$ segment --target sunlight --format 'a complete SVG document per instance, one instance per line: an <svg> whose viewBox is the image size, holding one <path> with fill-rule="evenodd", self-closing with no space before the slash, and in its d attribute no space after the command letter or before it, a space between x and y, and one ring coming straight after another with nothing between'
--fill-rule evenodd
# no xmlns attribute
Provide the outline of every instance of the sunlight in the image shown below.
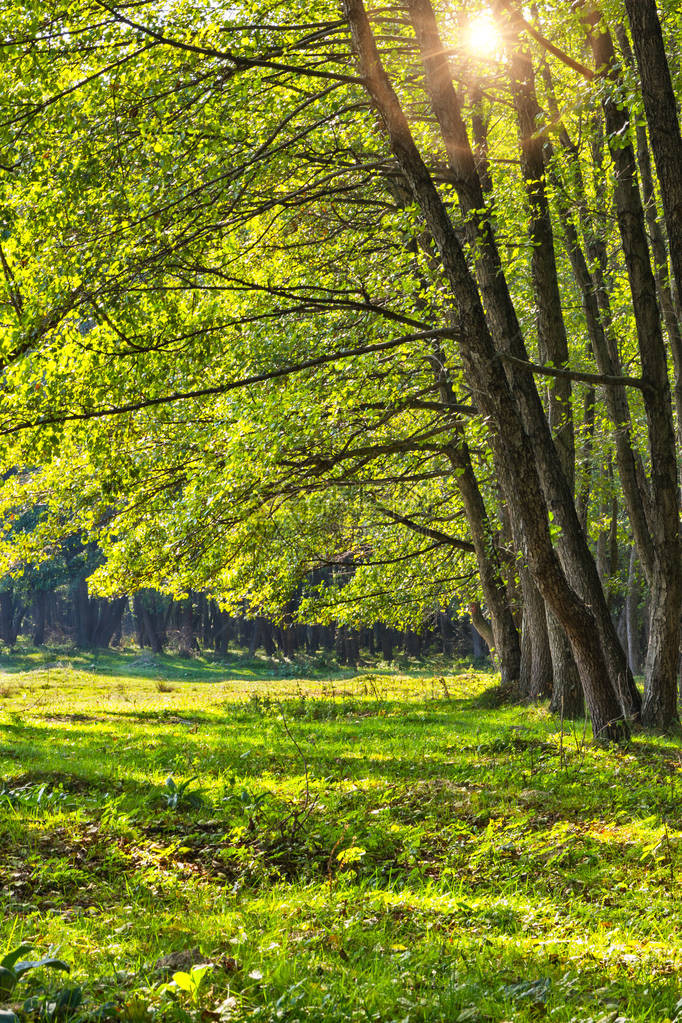
<svg viewBox="0 0 682 1023"><path fill-rule="evenodd" d="M467 47L474 55L485 58L492 58L499 52L502 46L502 39L497 25L491 14L482 13L477 15L469 22L466 33L466 41Z"/></svg>

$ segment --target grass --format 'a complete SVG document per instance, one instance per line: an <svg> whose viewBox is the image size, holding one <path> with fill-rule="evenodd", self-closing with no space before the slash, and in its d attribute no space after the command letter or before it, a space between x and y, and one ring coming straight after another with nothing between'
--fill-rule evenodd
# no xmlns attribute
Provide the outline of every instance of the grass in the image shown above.
<svg viewBox="0 0 682 1023"><path fill-rule="evenodd" d="M485 694L492 677L465 666L443 670L335 672L311 663L299 678L269 662L234 658L225 663L112 653L98 658L25 652L0 661L0 937L0 956L23 940L33 943L36 956L55 953L72 964L72 976L37 970L20 983L21 991L51 1000L63 984L82 984L86 1000L75 1018L93 1017L102 1004L123 1020L368 1021L662 1021L680 1013L682 824L679 738L640 736L627 751L590 749L581 724L564 732L544 708L492 707ZM191 965L215 964L201 976Z"/></svg>

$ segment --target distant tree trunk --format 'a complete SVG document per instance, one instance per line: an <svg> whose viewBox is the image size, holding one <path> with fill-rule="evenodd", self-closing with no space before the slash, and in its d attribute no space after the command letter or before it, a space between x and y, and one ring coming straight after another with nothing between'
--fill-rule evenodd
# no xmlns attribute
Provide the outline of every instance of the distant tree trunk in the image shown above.
<svg viewBox="0 0 682 1023"><path fill-rule="evenodd" d="M630 552L626 599L626 628L628 659L633 674L640 674L642 665L640 629L639 624L639 605L641 597L641 592L636 567L636 550L634 544Z"/></svg>
<svg viewBox="0 0 682 1023"><path fill-rule="evenodd" d="M93 629L92 609L89 597L87 580L83 577L79 577L72 585L72 596L75 625L75 640L77 648L86 649L91 646Z"/></svg>
<svg viewBox="0 0 682 1023"><path fill-rule="evenodd" d="M32 607L33 630L32 641L35 646L42 646L45 642L48 602L48 592L44 590L37 590L34 595Z"/></svg>
<svg viewBox="0 0 682 1023"><path fill-rule="evenodd" d="M348 662L347 627L342 625L337 625L335 632L335 649L337 660L340 665L346 665Z"/></svg>
<svg viewBox="0 0 682 1023"><path fill-rule="evenodd" d="M16 643L25 609L24 603L16 597L13 587L0 592L0 637L8 646L13 647Z"/></svg>
<svg viewBox="0 0 682 1023"><path fill-rule="evenodd" d="M447 657L452 657L454 652L454 642L455 636L450 617L450 615L441 611L438 615L438 624L442 647L443 654Z"/></svg>
<svg viewBox="0 0 682 1023"><path fill-rule="evenodd" d="M305 643L306 647L306 652L311 656L315 655L319 646L319 631L317 625L311 625L306 627L306 639ZM372 635L371 630L369 635ZM374 652L372 648L371 652Z"/></svg>
<svg viewBox="0 0 682 1023"><path fill-rule="evenodd" d="M145 631L141 607L139 594L134 594L133 599L133 613L135 630L137 645L141 650L145 645Z"/></svg>
<svg viewBox="0 0 682 1023"><path fill-rule="evenodd" d="M252 632L253 624L251 620L248 620L243 609L237 617L238 644L242 647L250 647L250 643Z"/></svg>
<svg viewBox="0 0 682 1023"><path fill-rule="evenodd" d="M393 661L393 630L382 624L380 635L380 641L382 657L384 661L389 662Z"/></svg>
<svg viewBox="0 0 682 1023"><path fill-rule="evenodd" d="M91 641L92 646L106 648L111 644L115 635L120 632L122 620L127 604L127 597L123 596L112 600L99 600L96 606L97 610L96 623Z"/></svg>
<svg viewBox="0 0 682 1023"><path fill-rule="evenodd" d="M356 665L359 660L359 638L357 630L353 629L347 629L345 637L345 646L346 648L345 663L352 665Z"/></svg>
<svg viewBox="0 0 682 1023"><path fill-rule="evenodd" d="M261 631L260 618L256 616L250 623L250 630L248 644L248 654L250 659L254 658L256 650L257 650L261 642Z"/></svg>
<svg viewBox="0 0 682 1023"><path fill-rule="evenodd" d="M213 617L213 642L215 652L221 655L225 655L228 651L230 635L230 618L228 614L220 609L215 605Z"/></svg>
<svg viewBox="0 0 682 1023"><path fill-rule="evenodd" d="M183 599L181 607L180 632L180 639L179 656L191 657L196 648L195 630L194 595L190 590L187 597Z"/></svg>
<svg viewBox="0 0 682 1023"><path fill-rule="evenodd" d="M133 600L134 613L138 622L138 636L142 641L142 646L148 645L154 654L162 654L165 640L165 616L156 613L156 607L152 612L153 590L144 590L135 594Z"/></svg>

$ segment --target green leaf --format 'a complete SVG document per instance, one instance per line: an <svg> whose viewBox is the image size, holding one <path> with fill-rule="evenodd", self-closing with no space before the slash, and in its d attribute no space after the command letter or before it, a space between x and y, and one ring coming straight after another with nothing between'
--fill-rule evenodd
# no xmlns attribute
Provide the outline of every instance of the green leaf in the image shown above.
<svg viewBox="0 0 682 1023"><path fill-rule="evenodd" d="M12 992L18 980L18 977L14 971L3 966L0 966L0 997L6 997Z"/></svg>
<svg viewBox="0 0 682 1023"><path fill-rule="evenodd" d="M191 991L193 986L192 983L192 979L189 973L180 971L173 974L172 980L175 985L182 990L187 991Z"/></svg>
<svg viewBox="0 0 682 1023"><path fill-rule="evenodd" d="M5 955L0 961L0 967L5 967L9 969L13 968L15 964L22 956L31 951L32 945L28 943L23 943Z"/></svg>
<svg viewBox="0 0 682 1023"><path fill-rule="evenodd" d="M14 971L19 979L27 972L33 969L42 968L48 968L60 970L69 973L71 968L64 961L54 958L47 957L39 960L29 961L20 961L15 964Z"/></svg>

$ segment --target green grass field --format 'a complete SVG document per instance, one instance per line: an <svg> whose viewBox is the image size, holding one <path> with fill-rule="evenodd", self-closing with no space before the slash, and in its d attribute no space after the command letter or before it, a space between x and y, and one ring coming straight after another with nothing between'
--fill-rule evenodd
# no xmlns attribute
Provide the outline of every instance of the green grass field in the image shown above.
<svg viewBox="0 0 682 1023"><path fill-rule="evenodd" d="M302 677L264 661L204 662L129 653L95 657L26 653L0 658L0 957L24 940L40 955L56 954L72 965L71 975L43 969L28 974L0 1006L18 1009L32 995L45 1021L68 1018L55 1004L60 988L82 986L84 999L73 1020L114 1015L125 1020L385 1021L666 1020L681 1015L682 750L679 739L639 735L629 750L593 750L582 724L564 728L542 708L492 707L486 692L495 678L471 669L337 672L314 667Z"/></svg>

